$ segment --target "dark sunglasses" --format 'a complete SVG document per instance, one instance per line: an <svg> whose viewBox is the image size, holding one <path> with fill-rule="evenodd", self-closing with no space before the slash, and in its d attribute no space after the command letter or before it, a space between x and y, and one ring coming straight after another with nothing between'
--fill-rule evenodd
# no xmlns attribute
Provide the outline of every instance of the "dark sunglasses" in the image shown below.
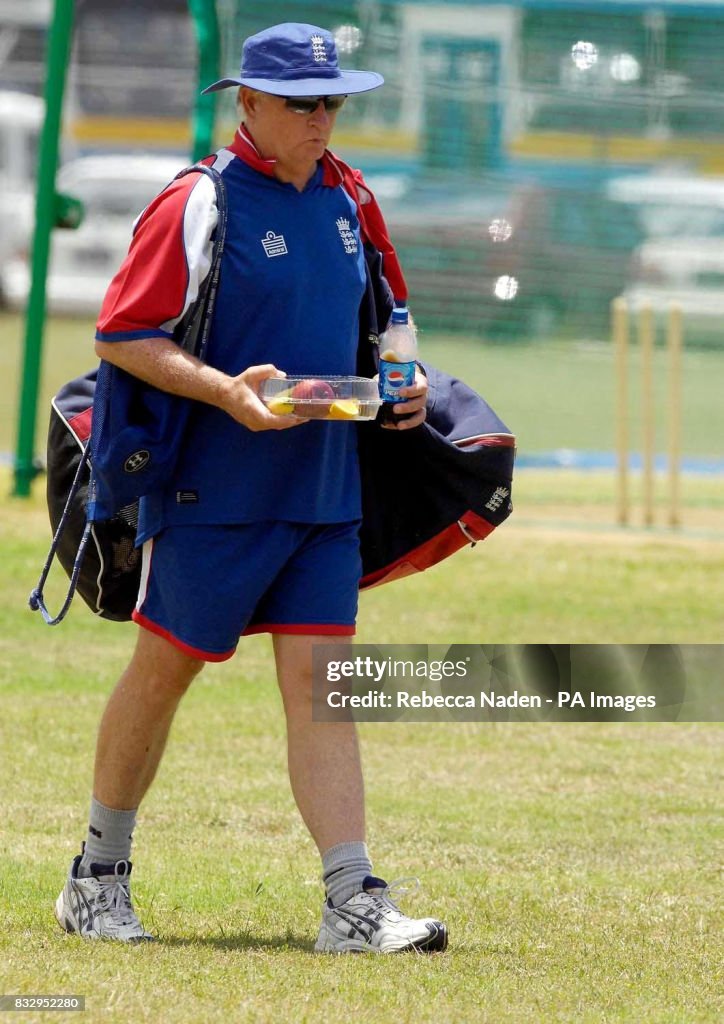
<svg viewBox="0 0 724 1024"><path fill-rule="evenodd" d="M285 105L287 109L298 114L311 115L316 111L320 102L322 102L326 112L336 112L341 109L347 97L346 95L335 95L333 96L301 97L284 97Z"/></svg>

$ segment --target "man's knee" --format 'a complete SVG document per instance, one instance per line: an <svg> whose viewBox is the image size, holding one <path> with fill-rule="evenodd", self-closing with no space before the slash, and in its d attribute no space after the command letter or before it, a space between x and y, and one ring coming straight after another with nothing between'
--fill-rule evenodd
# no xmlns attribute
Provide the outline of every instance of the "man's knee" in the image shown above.
<svg viewBox="0 0 724 1024"><path fill-rule="evenodd" d="M301 714L309 718L310 708L314 710L324 692L315 684L314 659L314 648L325 645L348 646L351 642L346 638L331 636L306 636L279 634L274 636L274 647L278 681L287 716Z"/></svg>
<svg viewBox="0 0 724 1024"><path fill-rule="evenodd" d="M150 686L154 689L168 692L173 695L182 696L205 665L204 661L185 654L167 640L140 627L132 665L136 670L140 670Z"/></svg>

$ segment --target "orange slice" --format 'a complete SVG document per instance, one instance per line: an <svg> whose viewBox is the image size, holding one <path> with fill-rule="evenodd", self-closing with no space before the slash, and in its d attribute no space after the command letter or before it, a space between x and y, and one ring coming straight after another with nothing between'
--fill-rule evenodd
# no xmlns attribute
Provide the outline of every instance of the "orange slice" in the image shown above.
<svg viewBox="0 0 724 1024"><path fill-rule="evenodd" d="M289 392L285 392L274 396L267 401L267 407L272 414L279 415L288 415L294 413L295 403L289 396Z"/></svg>
<svg viewBox="0 0 724 1024"><path fill-rule="evenodd" d="M358 399L337 399L330 404L329 410L327 418L333 420L349 420L359 417L360 407Z"/></svg>

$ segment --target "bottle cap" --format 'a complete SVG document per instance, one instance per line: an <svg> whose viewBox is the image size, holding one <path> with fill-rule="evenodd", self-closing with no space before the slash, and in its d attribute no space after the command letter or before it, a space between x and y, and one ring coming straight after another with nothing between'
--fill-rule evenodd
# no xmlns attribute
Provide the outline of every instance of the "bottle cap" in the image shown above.
<svg viewBox="0 0 724 1024"><path fill-rule="evenodd" d="M400 307L395 307L392 312L391 323L400 323L407 324L409 321L409 316L408 309L404 306Z"/></svg>

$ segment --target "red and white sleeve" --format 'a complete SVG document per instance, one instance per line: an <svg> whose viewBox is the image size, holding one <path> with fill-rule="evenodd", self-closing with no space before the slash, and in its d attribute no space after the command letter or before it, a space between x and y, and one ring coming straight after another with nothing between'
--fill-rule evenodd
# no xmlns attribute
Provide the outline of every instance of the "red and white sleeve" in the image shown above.
<svg viewBox="0 0 724 1024"><path fill-rule="evenodd" d="M96 339L100 341L126 341L152 337L171 338L175 327L195 300L211 266L212 238L218 215L213 184L205 175L189 174L174 181L150 203L137 220L128 254L108 288L97 323Z"/></svg>

